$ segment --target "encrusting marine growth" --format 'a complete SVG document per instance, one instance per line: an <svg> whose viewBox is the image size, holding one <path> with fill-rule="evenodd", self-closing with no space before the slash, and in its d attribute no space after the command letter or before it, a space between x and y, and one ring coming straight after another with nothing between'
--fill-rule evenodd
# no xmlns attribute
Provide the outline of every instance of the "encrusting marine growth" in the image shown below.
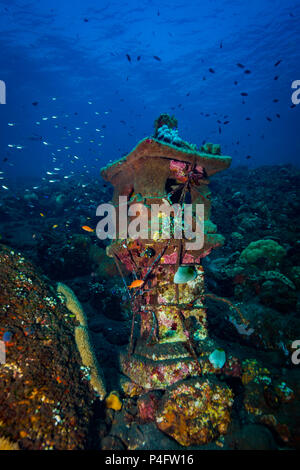
<svg viewBox="0 0 300 470"><path fill-rule="evenodd" d="M222 245L223 237L216 233L216 228L210 220L210 193L208 189L209 177L216 173L229 167L232 158L220 155L220 147L208 144L198 152L195 146L182 140L175 129L177 121L162 114L155 122L155 138L147 138L138 143L134 150L121 160L102 169L102 176L114 185L113 203L118 207L119 196L127 196L129 211L132 204L141 203L150 211L152 204L161 204L166 201L184 206L188 198L191 203L204 205L204 245L195 249L188 249L188 238L175 239L172 235L168 240L159 231L152 238L138 239L114 240L107 249L107 254L114 259L121 274L121 265L136 279L129 287L133 318L129 353L120 354L121 371L137 385L147 390L172 390L173 413L169 411L170 403L164 399L156 419L157 426L184 445L207 442L219 434L224 434L230 421L230 409L232 405L232 392L227 386L209 377L217 370L209 358L217 346L209 335L204 304L204 271L200 261L215 248ZM136 316L140 316L140 337L134 340L134 327ZM183 385L182 381L191 377L203 376L200 381L189 379L187 385ZM205 419L202 411L212 406L215 412L208 411ZM166 214L158 215L164 225ZM207 393L213 397L213 402L207 399Z"/></svg>
<svg viewBox="0 0 300 470"><path fill-rule="evenodd" d="M91 385L98 395L101 400L105 398L106 392L103 375L94 352L87 326L87 319L80 303L74 293L69 287L62 283L58 283L57 292L65 297L66 301L66 306L76 317L80 325L75 327L75 339L82 361L83 365L90 369L90 381Z"/></svg>
<svg viewBox="0 0 300 470"><path fill-rule="evenodd" d="M55 289L47 279L41 276L38 270L18 252L0 244L0 340L5 342L5 361L0 363L0 448L19 448L23 450L63 450L84 449L88 444L93 402L96 400L96 394L90 384L89 369L83 365L75 340L74 329L79 328L73 314L67 308L61 296L56 294Z"/></svg>

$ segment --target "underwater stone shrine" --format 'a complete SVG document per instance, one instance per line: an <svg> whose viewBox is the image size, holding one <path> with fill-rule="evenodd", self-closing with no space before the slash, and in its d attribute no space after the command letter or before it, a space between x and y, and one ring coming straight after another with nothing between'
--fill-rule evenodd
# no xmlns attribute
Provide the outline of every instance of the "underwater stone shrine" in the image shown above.
<svg viewBox="0 0 300 470"><path fill-rule="evenodd" d="M183 445L206 443L220 434L224 434L230 421L230 408L233 402L232 390L214 376L225 363L225 351L218 349L208 332L205 304L204 271L200 261L215 248L223 244L223 239L210 219L210 202L209 177L229 167L231 162L231 157L221 155L220 146L207 143L198 152L193 145L183 142L172 128L164 124L156 131L157 137L145 138L126 157L102 169L101 175L114 186L113 204L118 208L119 196L128 197L128 210L132 204L142 203L150 213L152 204L162 204L167 201L171 204L180 204L183 208L185 203L204 204L204 243L201 249L188 250L188 239L163 238L162 232L155 233L152 239L114 239L107 248L107 255L113 257L124 280L124 270L136 280L129 292L133 315L129 350L120 353L121 372L144 391L167 390L159 405L156 417L157 426ZM135 323L139 316L140 330L138 338L134 338ZM234 358L227 358L228 364L237 367ZM163 225L164 214L159 214ZM229 365L228 374L233 373Z"/></svg>

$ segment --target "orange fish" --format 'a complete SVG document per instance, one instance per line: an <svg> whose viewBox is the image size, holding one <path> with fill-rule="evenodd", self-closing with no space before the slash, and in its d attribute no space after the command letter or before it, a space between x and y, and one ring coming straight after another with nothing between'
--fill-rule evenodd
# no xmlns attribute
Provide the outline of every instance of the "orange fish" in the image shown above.
<svg viewBox="0 0 300 470"><path fill-rule="evenodd" d="M129 289L141 287L144 283L144 281L142 280L137 280L139 279L135 280L130 284L132 285L128 286Z"/></svg>
<svg viewBox="0 0 300 470"><path fill-rule="evenodd" d="M81 228L86 231L89 232L94 232L94 229L90 228L92 227L86 226L82 226Z"/></svg>

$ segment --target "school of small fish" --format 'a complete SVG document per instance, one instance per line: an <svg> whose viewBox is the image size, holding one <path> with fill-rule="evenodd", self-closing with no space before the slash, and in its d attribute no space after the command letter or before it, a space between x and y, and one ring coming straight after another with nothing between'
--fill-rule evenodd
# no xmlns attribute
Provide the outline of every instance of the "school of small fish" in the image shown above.
<svg viewBox="0 0 300 470"><path fill-rule="evenodd" d="M29 146L27 140L37 143L48 150L52 168L47 169L42 180L52 184L72 177L78 170L69 170L65 175L65 168L80 162L83 155L87 149L95 155L95 165L100 159L103 142L106 125L103 121L112 110L105 110L93 109L93 114L97 121L89 121L78 118L78 125L68 124L69 117L78 116L79 112L69 113L63 112L46 115L40 114L32 125L38 129L22 142L8 143L8 153L2 160L3 170L5 165L14 166L13 151L21 151ZM205 118L216 118L217 130L218 134L222 134L224 126L228 127L231 123L229 115L220 115L216 112L208 113L200 110L199 115ZM244 76L256 75L240 61L235 64ZM5 171L0 171L1 189L9 191L9 184L6 180ZM242 98L241 104L246 104L245 99L251 100L248 91L242 90L238 92ZM13 140L13 129L18 130L19 123L10 121L7 124ZM266 115L266 121L271 123L274 118L280 119L281 115L274 111L274 116ZM63 131L57 139L53 137L48 139L47 135L52 135L53 129ZM218 68L209 67L208 72L217 76ZM161 57L153 54L151 58L158 62L163 62ZM282 62L282 58L272 64L277 70ZM139 54L135 58L138 63L147 58ZM50 101L60 104L60 98L51 96ZM126 53L127 61L131 64L133 60L132 54ZM31 103L38 111L40 105L39 100ZM84 157L82 167L87 174L89 171L88 167L84 162ZM86 132L81 133L83 129L88 129L90 138L86 138ZM223 50L225 46L224 41L220 41L219 48ZM88 100L87 104L94 109L94 104L92 100ZM245 152L244 158L248 160L253 157ZM272 103L277 105L279 98L273 98ZM177 108L184 111L183 105L179 102ZM245 115L245 121L251 121L251 116ZM126 120L121 119L120 124L127 126ZM235 146L240 144L239 140L231 143ZM280 74L273 77L275 81L279 80ZM189 90L185 97L189 97L193 94ZM235 80L233 85L238 86L240 81ZM234 155L241 154L237 150L233 150ZM175 106L170 106L171 111L176 110ZM264 140L264 133L259 137ZM134 136L129 131L128 136ZM203 75L203 80L208 79ZM122 97L119 101L125 101ZM248 137L252 136L248 132ZM289 106L293 108L294 104Z"/></svg>
<svg viewBox="0 0 300 470"><path fill-rule="evenodd" d="M92 129L95 124L95 119L90 124L87 120L81 121L81 125L75 126L68 123L68 119L73 116L71 113L51 114L47 116L42 115L32 123L32 128L38 127L37 131L34 132L22 142L12 143L7 144L8 149L7 156L2 159L3 170L5 170L5 165L14 166L14 156L12 152L15 150L21 151L29 147L26 140L36 142L40 145L49 149L49 158L51 163L51 167L45 171L45 175L41 180L52 184L72 177L79 170L69 170L67 174L64 174L64 168L70 165L74 165L77 161L81 161L81 154L85 153L88 145L88 151L94 155L95 165L101 157L101 148L105 137L104 132L107 124L103 124L104 117L111 113L111 110L100 111L94 109L93 114L96 118L96 127ZM0 171L0 179L3 183L0 187L4 190L9 190L9 186L6 182L5 171ZM86 126L90 125L88 129L90 138L83 137L79 132ZM45 138L45 136L52 133L53 129L61 131L59 137ZM18 130L20 123L16 122L7 122L8 128ZM89 173L88 165L83 164L81 169L87 173ZM50 101L59 102L58 97L51 97ZM39 102L35 101L31 104L38 109ZM93 106L93 101L90 100L86 103ZM92 134L97 132L97 138ZM62 145L57 145L60 139ZM10 130L9 136L13 136ZM78 116L77 112L72 114Z"/></svg>

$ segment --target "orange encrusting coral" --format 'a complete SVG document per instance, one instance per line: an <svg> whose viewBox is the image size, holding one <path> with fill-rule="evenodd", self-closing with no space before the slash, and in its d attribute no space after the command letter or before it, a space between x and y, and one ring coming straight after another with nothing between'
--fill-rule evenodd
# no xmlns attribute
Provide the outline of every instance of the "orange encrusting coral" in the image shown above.
<svg viewBox="0 0 300 470"><path fill-rule="evenodd" d="M116 411L117 411L121 410L122 406L122 403L117 392L114 391L113 390L105 400L106 408L112 409Z"/></svg>

